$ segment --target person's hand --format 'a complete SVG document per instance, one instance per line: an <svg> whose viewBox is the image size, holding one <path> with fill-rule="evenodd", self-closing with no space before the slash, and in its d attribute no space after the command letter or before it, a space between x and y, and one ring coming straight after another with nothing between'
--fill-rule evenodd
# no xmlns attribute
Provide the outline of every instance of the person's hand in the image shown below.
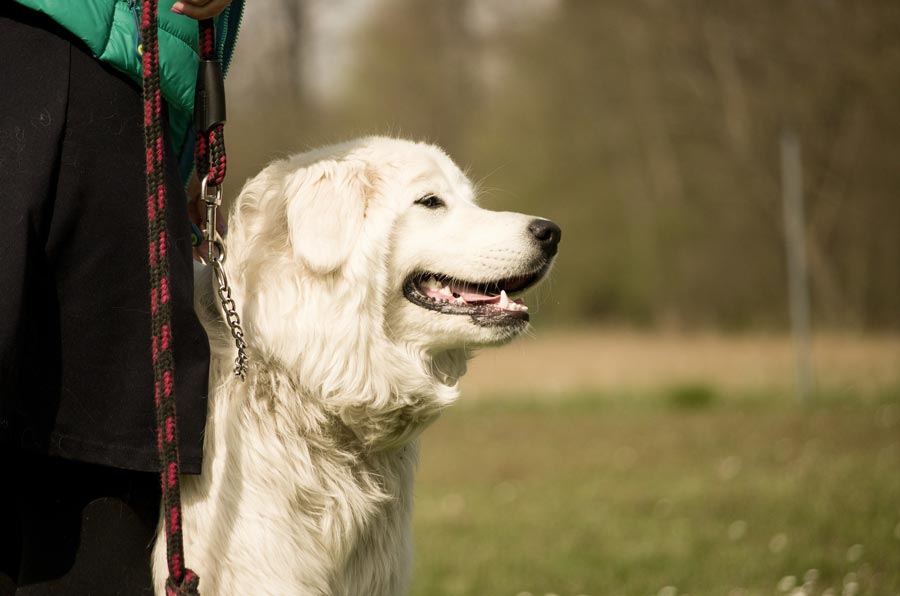
<svg viewBox="0 0 900 596"><path fill-rule="evenodd" d="M181 14L198 20L211 18L216 16L223 12L230 4L232 0L180 0L172 6L171 11L177 14Z"/></svg>

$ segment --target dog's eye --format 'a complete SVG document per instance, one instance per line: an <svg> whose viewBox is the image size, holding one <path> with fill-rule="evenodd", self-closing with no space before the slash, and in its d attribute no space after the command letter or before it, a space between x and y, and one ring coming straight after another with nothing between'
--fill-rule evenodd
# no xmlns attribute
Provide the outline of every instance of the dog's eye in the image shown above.
<svg viewBox="0 0 900 596"><path fill-rule="evenodd" d="M435 209L445 207L446 203L440 198L434 195L428 195L415 201L415 204L424 206L429 209Z"/></svg>

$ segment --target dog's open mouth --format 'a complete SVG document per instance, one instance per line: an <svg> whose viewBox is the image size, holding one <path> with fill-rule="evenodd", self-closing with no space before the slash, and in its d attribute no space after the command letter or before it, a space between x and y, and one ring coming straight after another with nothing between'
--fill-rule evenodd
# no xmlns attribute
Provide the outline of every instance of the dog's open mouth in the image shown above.
<svg viewBox="0 0 900 596"><path fill-rule="evenodd" d="M517 296L537 283L545 273L547 267L543 267L532 273L500 280L482 282L464 281L442 274L430 272L418 272L408 277L404 285L404 294L407 299L423 308L447 314L461 314L470 315L478 324L508 324L529 321L528 306Z"/></svg>

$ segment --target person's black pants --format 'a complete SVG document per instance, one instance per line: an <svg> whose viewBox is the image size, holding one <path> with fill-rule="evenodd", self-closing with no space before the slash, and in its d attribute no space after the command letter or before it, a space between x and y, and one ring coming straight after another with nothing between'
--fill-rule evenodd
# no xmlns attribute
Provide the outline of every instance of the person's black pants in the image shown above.
<svg viewBox="0 0 900 596"><path fill-rule="evenodd" d="M94 58L86 46L45 16L5 0L0 1L0 443L59 457L125 469L152 471L158 469L151 335L149 251L142 90L136 82ZM202 453L202 433L205 423L209 348L206 334L193 309L193 261L187 201L171 146L166 153L168 281L182 473L200 473Z"/></svg>

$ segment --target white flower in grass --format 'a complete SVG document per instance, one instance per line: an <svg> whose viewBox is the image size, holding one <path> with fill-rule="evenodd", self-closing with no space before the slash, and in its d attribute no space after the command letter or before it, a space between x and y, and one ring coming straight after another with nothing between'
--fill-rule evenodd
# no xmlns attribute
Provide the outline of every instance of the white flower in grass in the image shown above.
<svg viewBox="0 0 900 596"><path fill-rule="evenodd" d="M728 456L719 462L718 471L718 475L724 482L732 479L738 475L742 466L742 462L740 458L736 456Z"/></svg>
<svg viewBox="0 0 900 596"><path fill-rule="evenodd" d="M858 592L859 588L859 584L856 582L850 582L845 584L842 592L842 596L855 596Z"/></svg>
<svg viewBox="0 0 900 596"><path fill-rule="evenodd" d="M673 586L665 586L658 591L657 596L677 596L678 592L677 588Z"/></svg>
<svg viewBox="0 0 900 596"><path fill-rule="evenodd" d="M775 535L770 539L768 547L771 553L777 554L785 550L787 546L789 541L788 536L784 533L780 533Z"/></svg>
<svg viewBox="0 0 900 596"><path fill-rule="evenodd" d="M791 591L789 596L809 596L809 594L805 588L801 586L801 587L796 588L792 591Z"/></svg>
<svg viewBox="0 0 900 596"><path fill-rule="evenodd" d="M732 541L737 541L744 537L746 533L748 525L744 520L736 520L729 525L727 532L728 538Z"/></svg>
<svg viewBox="0 0 900 596"><path fill-rule="evenodd" d="M465 499L461 494L448 494L441 499L441 508L444 514L448 516L455 517L461 515L465 509L466 504Z"/></svg>
<svg viewBox="0 0 900 596"><path fill-rule="evenodd" d="M848 549L846 557L848 562L856 562L860 560L864 552L864 546L861 544L854 544Z"/></svg>
<svg viewBox="0 0 900 596"><path fill-rule="evenodd" d="M788 575L790 576L785 576L779 581L777 586L779 591L784 592L788 592L796 586L796 577L792 575Z"/></svg>
<svg viewBox="0 0 900 596"><path fill-rule="evenodd" d="M819 576L819 571L813 568L806 571L804 575L804 583L814 583L818 580Z"/></svg>

